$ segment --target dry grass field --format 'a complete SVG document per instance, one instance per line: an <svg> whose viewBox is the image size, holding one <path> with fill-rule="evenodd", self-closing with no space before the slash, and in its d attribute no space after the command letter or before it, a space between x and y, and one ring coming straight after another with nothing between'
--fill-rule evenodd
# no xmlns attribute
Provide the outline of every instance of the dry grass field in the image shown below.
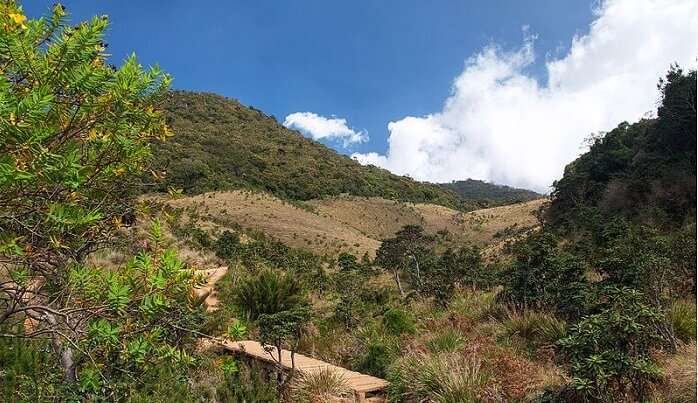
<svg viewBox="0 0 698 403"><path fill-rule="evenodd" d="M405 224L421 224L429 234L444 230L448 231L447 243L455 245L471 242L484 246L494 245L522 230L537 226L534 212L544 203L543 199L518 204L479 210L465 213L437 205L406 203L372 197L368 198L345 196L309 201L302 205L292 204L268 194L248 191L232 191L228 192L214 192L168 201L172 207L189 209L197 212L202 226L226 227L235 224L267 234L291 246L308 250L320 254L334 255L344 251L360 256L366 253L373 256L380 245L380 240L391 236Z"/></svg>

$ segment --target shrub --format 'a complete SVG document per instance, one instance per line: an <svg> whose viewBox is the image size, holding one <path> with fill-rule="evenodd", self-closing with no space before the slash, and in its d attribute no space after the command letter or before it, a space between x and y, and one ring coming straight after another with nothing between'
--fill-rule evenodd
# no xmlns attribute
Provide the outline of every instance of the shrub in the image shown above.
<svg viewBox="0 0 698 403"><path fill-rule="evenodd" d="M657 331L662 317L661 313L655 308L647 304L642 293L633 289L612 287L605 290L600 297L599 313L585 316L577 323L570 328L569 336L561 340L560 343L570 362L570 371L573 378L573 385L584 397L611 401L632 395L639 400L646 398L650 384L661 378L661 372L650 355L651 349L658 347L663 340Z"/></svg>
<svg viewBox="0 0 698 403"><path fill-rule="evenodd" d="M241 281L234 292L233 299L234 304L238 307L247 319L253 321L258 319L261 315L266 314L272 315L284 311L290 310L306 303L304 291L299 281L291 275L268 269L260 272L256 275Z"/></svg>
<svg viewBox="0 0 698 403"><path fill-rule="evenodd" d="M228 231L224 231L222 235L218 238L215 244L215 252L216 256L222 259L229 259L233 258L236 254L240 243L239 235L235 233Z"/></svg>
<svg viewBox="0 0 698 403"><path fill-rule="evenodd" d="M508 281L500 297L509 302L520 306L554 310L568 317L578 317L585 309L588 286L585 277L585 268L583 262L575 256L558 248L558 239L550 233L541 233L530 236L516 245L515 250L516 260L506 275Z"/></svg>
<svg viewBox="0 0 698 403"><path fill-rule="evenodd" d="M357 369L362 372L379 377L385 377L387 369L393 359L396 350L390 344L383 340L372 340L369 343L364 354L358 358Z"/></svg>
<svg viewBox="0 0 698 403"><path fill-rule="evenodd" d="M404 333L415 333L416 329L415 320L411 315L403 310L394 308L388 310L383 317L383 325L388 332L394 335L400 335Z"/></svg>
<svg viewBox="0 0 698 403"><path fill-rule="evenodd" d="M262 374L262 369L254 365L250 367L241 366L238 372L231 376L226 376L223 382L217 384L215 392L217 399L207 399L222 402L257 402L274 403L278 402L278 393L274 386L263 379Z"/></svg>

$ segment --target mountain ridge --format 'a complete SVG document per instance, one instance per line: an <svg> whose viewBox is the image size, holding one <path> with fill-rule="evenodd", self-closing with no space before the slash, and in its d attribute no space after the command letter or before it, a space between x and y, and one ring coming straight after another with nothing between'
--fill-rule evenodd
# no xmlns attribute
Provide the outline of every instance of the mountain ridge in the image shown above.
<svg viewBox="0 0 698 403"><path fill-rule="evenodd" d="M264 191L283 199L302 201L345 194L362 197L377 197L405 202L436 204L463 211L468 211L517 199L498 196L493 199L466 197L447 186L414 180L408 177L396 175L376 166L362 165L353 159L280 124L275 118L253 107L243 105L239 101L214 94L177 90L172 91L164 107L169 125L177 135L165 143L153 143L152 170L165 175L163 179L154 189L164 191L172 187L191 195L212 191L247 189ZM480 191L480 195L497 194L509 190L493 188L489 193Z"/></svg>

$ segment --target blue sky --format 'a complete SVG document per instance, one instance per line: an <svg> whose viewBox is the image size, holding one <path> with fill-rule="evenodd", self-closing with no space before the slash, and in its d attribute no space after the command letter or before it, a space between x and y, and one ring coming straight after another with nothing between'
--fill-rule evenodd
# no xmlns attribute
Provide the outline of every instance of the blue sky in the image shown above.
<svg viewBox="0 0 698 403"><path fill-rule="evenodd" d="M422 115L438 109L450 91L451 82L462 69L465 59L491 42L518 48L523 40L522 27L526 25L539 36L538 51L544 54L569 45L569 40L576 32L587 30L591 17L591 2L550 0L530 2L514 1L327 1L125 1L65 0L64 4L75 21L103 14L109 15L111 23L108 39L110 52L117 61L134 51L144 65L158 63L175 78L175 88L214 92L234 98L272 114L282 121L286 115L299 111L311 111L326 116L335 115L346 119L353 128L367 130L370 141L352 146L350 151L386 151L387 123L408 114ZM40 16L54 1L25 2L26 13ZM345 153L340 144L327 142Z"/></svg>
<svg viewBox="0 0 698 403"><path fill-rule="evenodd" d="M115 63L134 51L143 65L158 64L175 77L174 88L220 93L273 114L281 123L290 113L307 112L323 119L344 118L348 130L368 135L368 141L349 144L331 136L321 140L358 159L424 180L441 181L471 177L544 190L577 153L582 137L649 110L654 101L654 82L670 63L695 53L695 29L687 26L698 20L698 12L690 0L665 0L659 9L645 0L441 1L406 0L346 1L168 1L64 0L74 22L107 13L112 24L107 39ZM549 165L536 165L540 159L517 161L518 153L537 151L519 148L518 138L536 143L539 111L551 106L528 103L528 99L556 100L556 105L591 92L607 76L614 79L594 94L598 99L627 86L653 87L639 95L644 103L586 124L556 149ZM599 61L623 55L623 49L649 39L681 41L682 34L688 43L650 53L651 60L626 58L621 67L608 67L597 77ZM559 136L564 123L586 108L583 104L560 111L560 125L546 128L548 136ZM53 1L32 1L24 4L28 16L37 16L49 9ZM500 114L489 114L480 100L493 96L487 103L509 107ZM309 128L306 134L319 139L323 135L301 122L294 127ZM560 85L553 88L547 81L552 73ZM478 116L466 121L469 111L478 111ZM485 126L472 123L478 119L489 119ZM595 20L600 28L594 33L589 25ZM501 127L500 120L513 121L511 126ZM531 126L515 136L506 133ZM573 50L575 36L584 39ZM558 87L570 91L558 95ZM591 105L593 99L578 99ZM603 101L599 109L610 109ZM598 111L588 110L594 118Z"/></svg>

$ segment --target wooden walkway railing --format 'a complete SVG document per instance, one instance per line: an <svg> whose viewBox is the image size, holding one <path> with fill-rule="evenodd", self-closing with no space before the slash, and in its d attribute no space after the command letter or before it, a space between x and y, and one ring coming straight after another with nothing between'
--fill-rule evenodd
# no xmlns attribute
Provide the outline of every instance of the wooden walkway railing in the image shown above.
<svg viewBox="0 0 698 403"><path fill-rule="evenodd" d="M388 387L388 382L382 379L352 371L309 357L297 353L294 355L295 369L303 374L322 369L329 369L335 371L343 377L348 387L354 394L354 398L356 403L373 402L383 402L385 398L379 397L367 398L365 394L382 392ZM276 362L260 343L255 341L242 341L236 342L219 338L219 343L227 350L237 354L241 354L266 363L275 364ZM286 350L282 350L282 366L290 371L292 366L290 352ZM278 356L274 348L272 352L276 358Z"/></svg>

